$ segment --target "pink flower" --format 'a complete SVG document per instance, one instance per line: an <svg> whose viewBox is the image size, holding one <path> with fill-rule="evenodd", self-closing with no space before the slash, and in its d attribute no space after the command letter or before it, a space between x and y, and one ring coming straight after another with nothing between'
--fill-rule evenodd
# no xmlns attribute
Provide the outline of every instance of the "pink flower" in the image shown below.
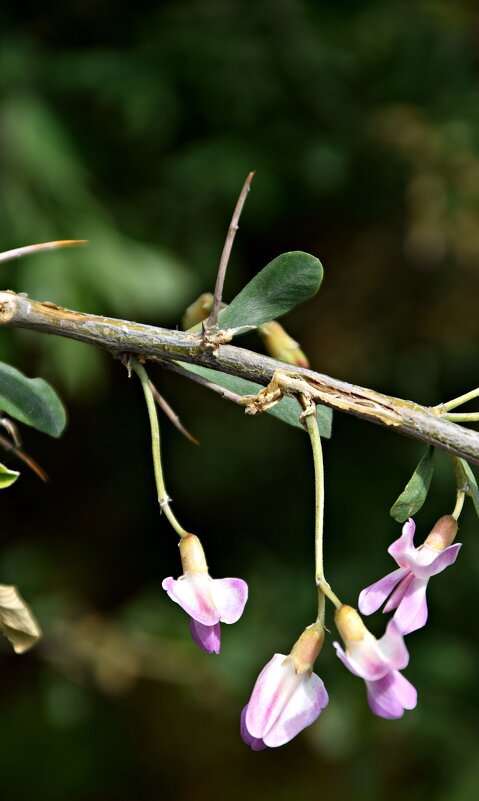
<svg viewBox="0 0 479 801"><path fill-rule="evenodd" d="M171 577L164 579L162 585L171 599L180 605L190 617L190 629L193 640L207 653L220 653L221 622L229 624L236 622L242 615L248 596L248 588L246 582L237 578L213 579L209 576L203 550L199 539L194 535L189 535L180 541L180 550L184 573L177 581Z"/></svg>
<svg viewBox="0 0 479 801"><path fill-rule="evenodd" d="M303 729L313 723L327 704L329 699L323 682L312 670L312 665L321 647L324 635L314 625L305 630L293 648L290 655L275 654L263 669L256 682L249 702L243 710L241 718L241 737L254 750L280 746L288 742Z"/></svg>
<svg viewBox="0 0 479 801"><path fill-rule="evenodd" d="M427 620L428 612L426 597L426 589L430 577L440 572L455 562L461 543L451 545L457 530L457 523L452 516L444 516L438 521L423 544L416 549L413 544L415 524L411 517L404 525L401 537L392 544L388 550L400 567L368 587L360 593L358 606L362 614L368 615L376 611L390 595L383 611L389 612L395 609L394 620L402 634L407 634L424 626Z"/></svg>
<svg viewBox="0 0 479 801"><path fill-rule="evenodd" d="M408 665L409 657L403 638L395 622L391 620L382 638L378 640L366 629L357 611L348 606L341 606L336 612L336 623L346 646L346 651L337 642L333 643L339 658L352 674L365 680L369 705L374 714L387 719L401 718L405 709L414 709L417 702L417 693L414 687L399 671Z"/></svg>

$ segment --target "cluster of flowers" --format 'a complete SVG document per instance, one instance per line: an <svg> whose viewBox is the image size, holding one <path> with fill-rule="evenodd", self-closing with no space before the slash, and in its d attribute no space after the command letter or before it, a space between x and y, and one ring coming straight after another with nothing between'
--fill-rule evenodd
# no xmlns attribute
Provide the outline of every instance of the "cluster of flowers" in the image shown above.
<svg viewBox="0 0 479 801"><path fill-rule="evenodd" d="M452 544L457 531L457 523L454 517L448 515L440 518L422 545L414 547L415 523L410 518L403 527L402 536L391 545L388 551L400 567L361 592L358 605L362 614L368 615L379 609L389 596L383 612L396 611L379 641L367 629L357 611L350 606L340 605L335 614L336 625L346 647L334 642L338 657L351 673L365 680L369 705L374 714L387 719L396 719L417 705L417 689L399 672L408 665L409 657L403 636L424 626L427 619L426 587L430 578L455 562L461 544ZM323 682L313 671L313 665L321 649L324 637L323 626L316 623L304 630L289 655L275 654L259 675L250 699L241 716L241 736L254 751L282 745L315 721L328 702L328 695ZM248 590L246 582L237 578L211 579L201 544L196 535L189 535L180 541L180 550L184 574L177 580L166 578L162 585L172 600L179 604L189 615L191 633L195 642L207 653L220 653L220 623L234 623L240 618L247 600Z"/></svg>

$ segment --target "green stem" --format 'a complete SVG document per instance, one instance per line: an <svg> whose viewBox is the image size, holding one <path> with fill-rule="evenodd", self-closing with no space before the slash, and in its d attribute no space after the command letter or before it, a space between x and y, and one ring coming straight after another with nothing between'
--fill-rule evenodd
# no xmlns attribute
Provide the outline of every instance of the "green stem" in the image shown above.
<svg viewBox="0 0 479 801"><path fill-rule="evenodd" d="M479 422L479 412L474 412L472 413L447 413L443 415L442 414L443 418L451 422L463 423L468 422Z"/></svg>
<svg viewBox="0 0 479 801"><path fill-rule="evenodd" d="M149 417L151 432L152 451L155 479L158 497L158 502L162 510L173 528L181 539L189 534L180 524L173 513L169 505L170 500L167 494L165 486L161 461L160 440L160 435L158 419L154 397L151 388L148 376L145 369L138 361L131 359L130 364L131 369L137 374L141 382L146 402Z"/></svg>
<svg viewBox="0 0 479 801"><path fill-rule="evenodd" d="M441 404L439 408L442 410L448 411L457 407L479 396L479 387L473 390L447 402L443 404Z"/></svg>
<svg viewBox="0 0 479 801"><path fill-rule="evenodd" d="M342 604L330 587L324 576L323 542L324 520L324 469L321 439L318 427L315 404L314 410L308 413L309 401L301 395L301 403L306 412L304 416L305 423L310 439L312 449L315 478L315 576L318 589L318 622L323 623L324 619L324 596L328 597L337 608Z"/></svg>

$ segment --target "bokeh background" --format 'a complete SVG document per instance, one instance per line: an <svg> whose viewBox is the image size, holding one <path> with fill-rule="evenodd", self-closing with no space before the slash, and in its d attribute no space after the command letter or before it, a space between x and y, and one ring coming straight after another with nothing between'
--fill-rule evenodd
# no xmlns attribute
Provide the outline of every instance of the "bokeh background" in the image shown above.
<svg viewBox="0 0 479 801"><path fill-rule="evenodd" d="M304 249L321 258L326 274L320 294L289 316L288 325L319 371L431 405L478 385L479 335L479 14L474 2L355 0L321 4L310 0L192 0L125 4L104 0L63 3L3 3L0 12L0 227L2 250L49 239L88 238L87 249L41 255L2 266L2 286L70 307L175 327L187 305L202 291L211 290L230 215L247 171L257 170L230 262L226 293L229 298L259 269L283 250ZM0 581L19 584L46 632L42 644L25 657L13 656L5 642L0 654L0 786L10 801L209 801L274 798L278 801L416 799L471 801L479 792L477 587L479 575L479 526L468 501L461 520L462 551L455 566L430 583L430 624L407 639L412 659L406 675L419 687L419 707L397 722L378 720L368 712L363 685L341 667L328 641L318 665L332 701L317 723L284 748L254 754L239 740L238 718L260 668L275 651L286 652L314 615L312 473L307 437L271 419L245 418L241 411L185 380L153 370L154 379L202 445L195 448L164 420L163 441L167 484L179 518L203 538L213 576L242 575L250 584L250 600L241 622L224 630L221 658L204 655L190 642L185 616L161 591L162 578L180 573L175 537L156 509L147 420L140 389L120 364L84 345L19 331L1 330L0 358L51 381L64 397L71 421L60 442L25 429L24 444L52 476L46 487L27 471L1 499ZM424 451L418 443L337 413L332 440L325 445L327 573L341 598L355 604L359 590L394 567L385 549L400 532L388 511ZM454 505L454 478L449 459L439 453L430 497L417 517L420 536ZM385 622L379 613L370 624L379 635Z"/></svg>

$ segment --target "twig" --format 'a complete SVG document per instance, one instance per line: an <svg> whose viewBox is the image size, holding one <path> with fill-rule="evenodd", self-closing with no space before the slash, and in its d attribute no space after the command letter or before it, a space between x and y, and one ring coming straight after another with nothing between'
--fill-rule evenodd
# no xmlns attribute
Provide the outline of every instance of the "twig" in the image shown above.
<svg viewBox="0 0 479 801"><path fill-rule="evenodd" d="M255 173L253 170L248 174L238 199L227 234L220 261L214 293L213 303L206 327L207 330L215 329L217 325L226 271L235 236L238 226L239 219Z"/></svg>
<svg viewBox="0 0 479 801"><path fill-rule="evenodd" d="M156 359L157 363L167 369L191 380L205 387L218 394L222 397L237 404L242 404L243 396L240 395L218 385L204 377L190 371L184 368L179 364L172 362Z"/></svg>
<svg viewBox="0 0 479 801"><path fill-rule="evenodd" d="M178 416L166 400L159 392L150 379L150 387L156 402L161 409L180 432L191 442L196 445L199 445L199 441L188 432L181 422Z"/></svg>
<svg viewBox="0 0 479 801"><path fill-rule="evenodd" d="M7 432L11 438L13 442L16 449L20 449L22 446L22 442L18 430L17 426L6 416L2 416L0 419L0 424Z"/></svg>
<svg viewBox="0 0 479 801"><path fill-rule="evenodd" d="M14 249L0 253L0 262L4 262L18 258L38 252L62 248L81 246L86 245L88 240L60 240L50 242L35 244Z"/></svg>
<svg viewBox="0 0 479 801"><path fill-rule="evenodd" d="M14 454L19 459L25 463L40 479L46 483L48 482L49 478L47 474L34 459L19 447L10 442L8 439L0 435L0 446L5 450Z"/></svg>
<svg viewBox="0 0 479 801"><path fill-rule="evenodd" d="M204 350L200 337L191 333L159 328L139 323L66 310L51 303L41 303L11 292L0 292L0 325L23 328L78 340L103 348L117 356L126 352L162 362L181 361L200 365L267 386L278 370L298 378L293 391L309 393L314 401L380 425L443 449L468 461L479 464L479 433L444 419L433 410L410 401L396 398L303 368L294 368L264 355L231 345L221 345L215 355Z"/></svg>

